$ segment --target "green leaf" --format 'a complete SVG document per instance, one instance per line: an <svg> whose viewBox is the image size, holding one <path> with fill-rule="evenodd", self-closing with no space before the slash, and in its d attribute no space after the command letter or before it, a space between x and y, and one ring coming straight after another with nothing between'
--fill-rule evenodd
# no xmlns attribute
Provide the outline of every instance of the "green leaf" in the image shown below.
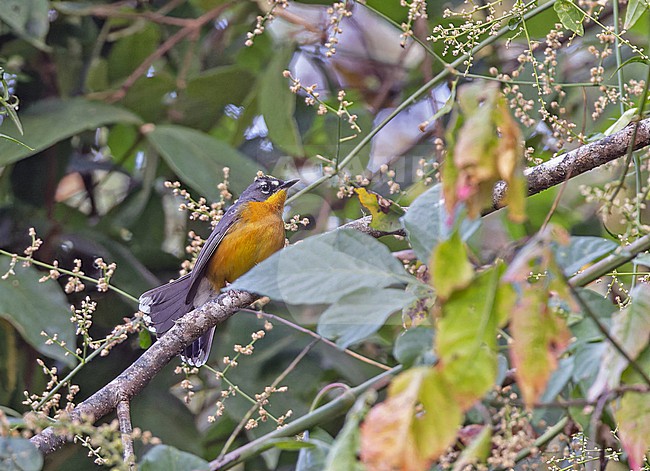
<svg viewBox="0 0 650 471"><path fill-rule="evenodd" d="M631 301L621 312L612 316L612 326L610 334L633 360L637 358L647 345L650 334L650 286L643 284L638 284L630 293ZM603 392L618 386L623 372L628 365L627 360L608 342L597 378L591 387L588 396L590 401L596 400Z"/></svg>
<svg viewBox="0 0 650 471"><path fill-rule="evenodd" d="M633 107L624 112L618 120L607 129L604 133L605 136L609 136L625 128L632 120L636 116L637 112L637 108Z"/></svg>
<svg viewBox="0 0 650 471"><path fill-rule="evenodd" d="M59 340L65 342L72 350L76 344L75 329L70 320L70 310L66 298L57 283L53 282L39 283L40 274L35 268L17 266L15 270L16 274L5 280L0 280L0 315L12 324L24 339L37 350L47 356L61 361L72 367L76 363L73 357L65 355L63 349L56 345L45 345L46 338L40 335L43 330L51 337L56 333ZM8 263L3 263L0 272L5 273Z"/></svg>
<svg viewBox="0 0 650 471"><path fill-rule="evenodd" d="M44 42L46 36L49 30L49 2L46 0L3 0L0 10L0 20L6 24L20 37L39 49L46 51L50 49Z"/></svg>
<svg viewBox="0 0 650 471"><path fill-rule="evenodd" d="M149 331L145 329L140 330L138 337L139 339L139 347L142 349L148 349L152 344L152 339L151 335Z"/></svg>
<svg viewBox="0 0 650 471"><path fill-rule="evenodd" d="M342 348L346 348L350 345L365 339L381 328L392 313L403 308L415 300L414 296L402 290L396 289L384 289L378 290L374 287L366 287L345 295L327 309L320 317L318 324L318 333L326 338L335 339L337 344Z"/></svg>
<svg viewBox="0 0 650 471"><path fill-rule="evenodd" d="M293 53L293 48L285 47L275 53L261 79L259 97L260 112L263 116L272 142L286 152L292 155L298 156L303 154L302 144L297 124L294 115L296 104L296 95L290 91L288 81L283 75L283 71L287 69Z"/></svg>
<svg viewBox="0 0 650 471"><path fill-rule="evenodd" d="M196 471L209 470L209 463L201 458L192 454L181 451L173 447L165 445L156 445L145 454L139 464L140 471L156 471L160 470L171 471Z"/></svg>
<svg viewBox="0 0 650 471"><path fill-rule="evenodd" d="M510 285L498 283L505 267L502 265L482 272L465 289L456 291L451 296L442 306L442 315L437 324L435 350L439 357L443 375L452 388L457 401L464 409L469 407L494 385L498 368L496 354L496 340L497 328L505 319L515 297Z"/></svg>
<svg viewBox="0 0 650 471"><path fill-rule="evenodd" d="M435 290L436 294L441 300L445 300L455 291L465 288L472 280L474 276L474 270L472 265L469 261L465 247L457 231L455 231L449 239L438 244L434 249L431 261L431 283Z"/></svg>
<svg viewBox="0 0 650 471"><path fill-rule="evenodd" d="M42 469L43 465L43 456L35 446L27 439L11 437L0 437L0 468L4 471L38 471Z"/></svg>
<svg viewBox="0 0 650 471"><path fill-rule="evenodd" d="M402 264L393 257L386 246L369 236L350 229L341 229L307 239L298 244L286 248L278 252L235 281L229 288L253 292L267 296L275 300L293 304L307 304L332 303L344 296L364 288L380 289L391 285L409 282L413 278L405 272Z"/></svg>
<svg viewBox="0 0 650 471"><path fill-rule="evenodd" d="M580 36L584 36L584 28L582 23L584 18L584 13L576 6L575 6L571 0L557 0L554 5L554 9L564 27L572 31Z"/></svg>
<svg viewBox="0 0 650 471"><path fill-rule="evenodd" d="M110 83L125 78L130 74L148 57L154 52L159 45L161 35L159 26L155 24L143 22L140 30L134 33L124 37L115 42L110 51L108 58L108 76Z"/></svg>
<svg viewBox="0 0 650 471"><path fill-rule="evenodd" d="M566 276L570 276L574 274L584 266L615 250L619 245L613 241L599 237L585 236L572 236L568 245L562 245L558 244L553 246L557 264L561 267Z"/></svg>
<svg viewBox="0 0 650 471"><path fill-rule="evenodd" d="M408 330L397 338L393 351L393 355L405 368L409 368L415 365L431 365L435 363L436 359L433 349L433 345L435 333L432 328L423 326L416 326Z"/></svg>
<svg viewBox="0 0 650 471"><path fill-rule="evenodd" d="M629 0L627 6L624 24L624 29L628 30L634 26L638 20L650 7L650 3L646 0Z"/></svg>
<svg viewBox="0 0 650 471"><path fill-rule="evenodd" d="M81 98L67 100L54 99L41 101L26 109L21 115L21 119L24 130L24 137L20 137L16 131L7 132L10 136L21 141L32 149L4 140L0 140L0 166L4 166L35 154L57 143L83 131L92 130L104 125L117 122L141 124L140 118L133 114L119 107L91 101Z"/></svg>
<svg viewBox="0 0 650 471"><path fill-rule="evenodd" d="M220 194L216 184L223 179L223 167L230 167L230 180L232 188L239 193L244 190L252 181L258 169L256 165L245 156L225 143L204 133L186 127L173 125L159 125L145 135L148 141L182 180L200 192L202 196L212 200L219 200Z"/></svg>
<svg viewBox="0 0 650 471"><path fill-rule="evenodd" d="M421 261L426 263L430 260L432 251L438 243L450 237L454 229L453 218L446 212L442 195L442 186L438 184L419 196L411 205L406 214L402 219L402 223L407 233L409 241L416 254ZM471 220L464 219L460 227L461 240L467 240L476 230L480 224L480 220Z"/></svg>
<svg viewBox="0 0 650 471"><path fill-rule="evenodd" d="M182 113L182 122L187 126L203 130L207 130L213 127L224 112L224 108L229 104L241 105L254 84L254 77L249 70L235 66L224 66L205 71L189 80L185 91L179 98L176 111Z"/></svg>

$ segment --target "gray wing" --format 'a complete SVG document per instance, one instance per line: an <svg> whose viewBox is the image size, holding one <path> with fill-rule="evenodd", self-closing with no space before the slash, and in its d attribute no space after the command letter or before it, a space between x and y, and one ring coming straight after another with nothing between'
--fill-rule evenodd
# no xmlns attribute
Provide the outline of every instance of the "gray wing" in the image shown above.
<svg viewBox="0 0 650 471"><path fill-rule="evenodd" d="M185 304L190 304L194 300L211 258L219 245L232 226L237 220L239 216L239 211L240 205L239 201L228 209L211 234L200 251L198 258L193 269L190 274L190 286L185 299Z"/></svg>

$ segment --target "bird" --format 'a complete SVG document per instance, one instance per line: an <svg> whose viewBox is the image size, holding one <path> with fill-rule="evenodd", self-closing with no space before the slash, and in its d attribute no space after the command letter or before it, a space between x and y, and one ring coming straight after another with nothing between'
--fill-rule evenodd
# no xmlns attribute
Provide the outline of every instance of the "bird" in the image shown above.
<svg viewBox="0 0 650 471"><path fill-rule="evenodd" d="M225 213L213 230L200 251L192 271L176 280L143 293L139 299L139 308L149 329L158 336L168 331L180 317L205 303L223 288L280 249L285 246L285 229L282 217L288 189L300 180L295 179L286 181L267 175L258 175L250 186L243 191L239 198ZM184 349L180 357L190 366L200 366L207 363L215 330L215 326Z"/></svg>

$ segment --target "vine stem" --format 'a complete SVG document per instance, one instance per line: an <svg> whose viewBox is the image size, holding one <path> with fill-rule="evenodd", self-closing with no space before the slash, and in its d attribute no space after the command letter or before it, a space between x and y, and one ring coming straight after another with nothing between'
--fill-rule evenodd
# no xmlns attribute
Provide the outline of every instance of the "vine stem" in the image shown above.
<svg viewBox="0 0 650 471"><path fill-rule="evenodd" d="M464 61L475 54L482 49L494 43L503 36L511 31L507 26L502 28L494 35L490 36L474 47L469 54L464 54L454 61L447 65L447 67L433 78L422 86L407 98L398 106L380 123L367 134L343 159L339 164L338 168L341 169L351 162L379 131L385 127L389 122L432 88L451 75L455 75L456 69L463 64ZM299 191L286 200L289 203L306 193L319 186L334 176L336 174L330 174L322 176ZM527 20L550 8L555 4L556 0L551 0L548 2L540 5L529 11L522 16L523 21Z"/></svg>

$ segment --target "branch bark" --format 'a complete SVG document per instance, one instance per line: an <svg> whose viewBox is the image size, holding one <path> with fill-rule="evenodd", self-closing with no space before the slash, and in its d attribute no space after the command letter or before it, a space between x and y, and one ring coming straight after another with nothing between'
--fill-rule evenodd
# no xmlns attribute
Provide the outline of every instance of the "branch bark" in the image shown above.
<svg viewBox="0 0 650 471"><path fill-rule="evenodd" d="M526 169L524 173L527 179L529 196L550 188L578 175L582 174L604 164L626 155L637 123L633 123L620 131L595 142L581 146L574 150L554 158L535 167ZM650 145L650 117L638 122L633 150L637 150ZM504 182L498 182L493 192L493 198L494 210L502 208L507 186Z"/></svg>
<svg viewBox="0 0 650 471"><path fill-rule="evenodd" d="M253 294L235 291L230 291L180 319L172 329L159 339L134 363L116 378L76 407L68 416L73 420L85 419L94 422L114 410L121 400L127 400L141 392L154 376L186 346L213 326L221 324L240 309L245 308L258 298ZM579 148L526 171L530 196L603 164L625 155L633 134L634 124L612 135ZM49 427L30 439L42 453L47 454L55 450L67 441L64 434L58 434L55 427ZM386 232L378 231L370 227L370 217L365 217L342 226L355 229L375 237L390 235L404 235L403 231ZM650 145L650 119L639 121L634 148L639 149ZM505 183L495 186L494 194L495 210L499 207L506 190ZM634 250L628 250L624 253L608 257L602 265L607 267L628 257ZM650 244L650 235L637 241L638 249Z"/></svg>

